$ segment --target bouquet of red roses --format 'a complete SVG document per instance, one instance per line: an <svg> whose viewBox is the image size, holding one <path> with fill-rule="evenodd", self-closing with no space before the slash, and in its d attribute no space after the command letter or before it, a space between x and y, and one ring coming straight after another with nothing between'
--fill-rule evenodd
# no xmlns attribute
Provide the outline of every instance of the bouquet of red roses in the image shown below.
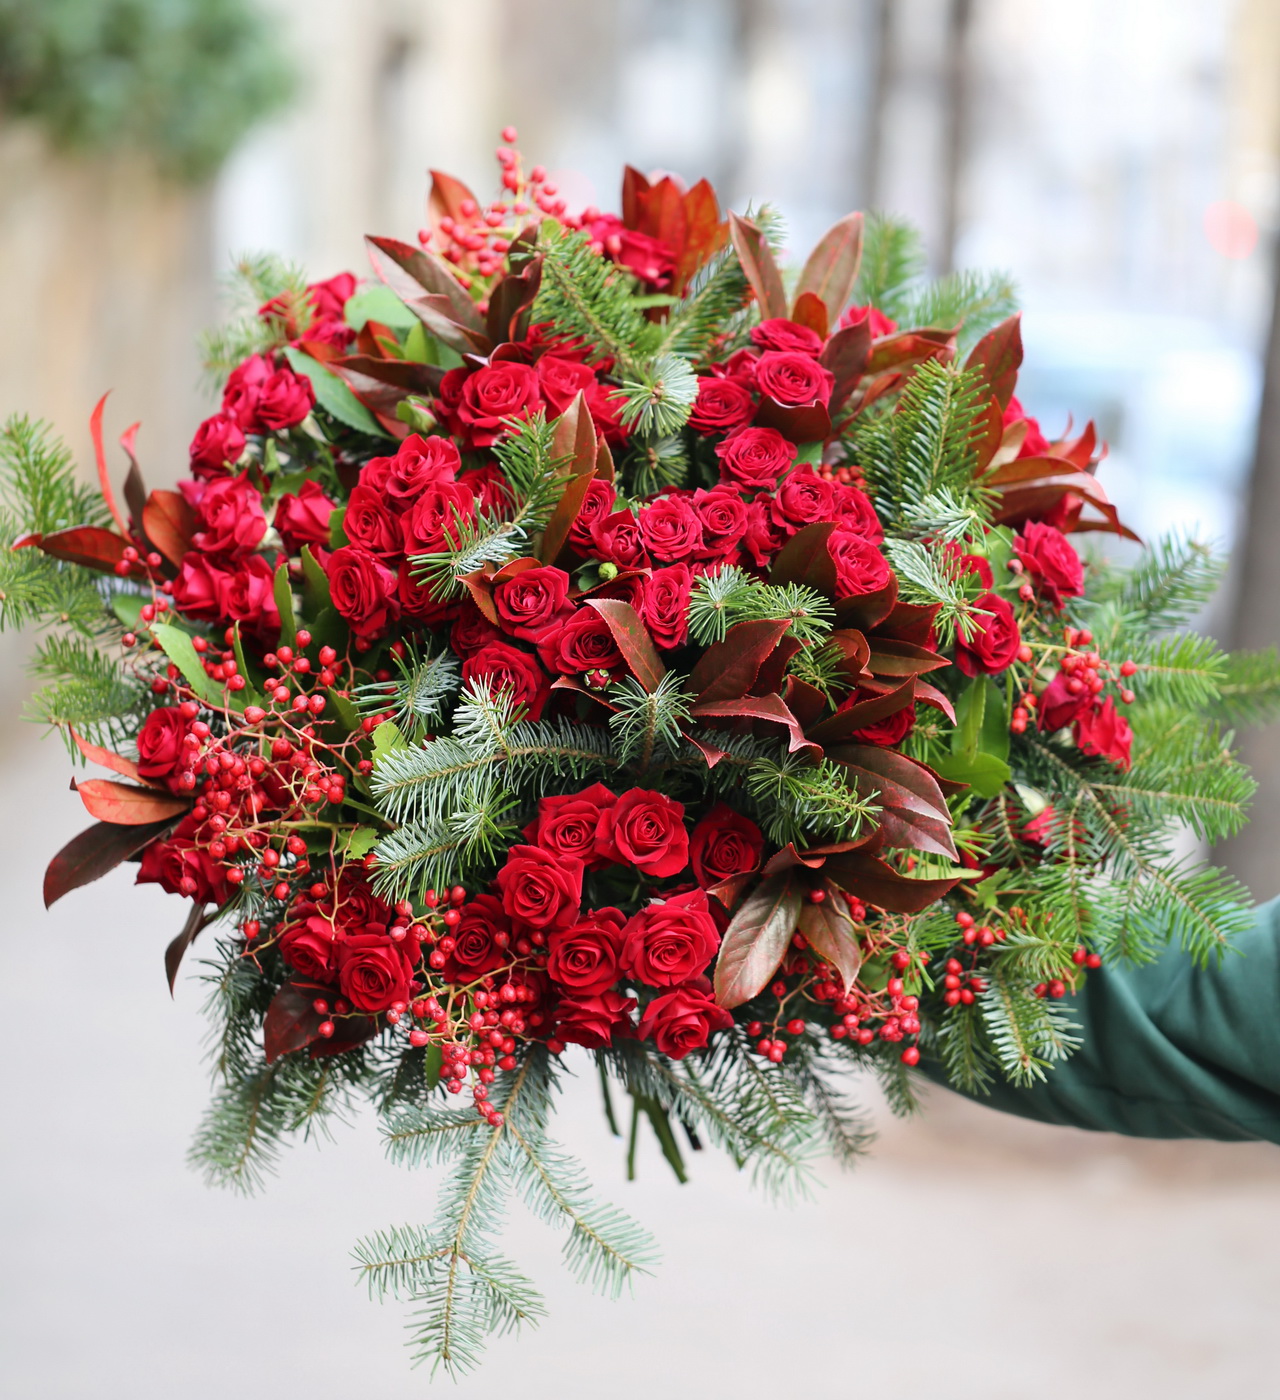
<svg viewBox="0 0 1280 1400"><path fill-rule="evenodd" d="M570 1043L595 1056L608 1120L629 1099L631 1159L644 1121L675 1171L709 1139L775 1189L800 1180L816 1140L851 1158L865 1135L840 1085L852 1068L872 1067L901 1104L923 1054L960 1087L1042 1076L1077 1043L1062 998L1107 957L1141 957L1169 936L1200 956L1225 944L1244 916L1241 892L1220 873L1170 854L1178 823L1211 840L1239 828L1251 786L1221 725L1275 682L1273 660L1225 657L1206 638L1176 631L1212 591L1217 566L1194 542L1167 541L1126 573L1080 560L1070 535L1127 532L1094 476L1102 451L1093 429L1050 442L1015 399L1020 329L1004 279L961 275L926 284L910 229L885 219L842 218L800 267L783 271L775 218L723 216L712 188L625 172L621 214L570 214L541 169L527 172L504 132L501 196L488 204L438 173L417 244L370 238L373 278L310 283L267 260L242 267L252 307L208 344L223 400L192 441L189 479L148 493L134 457L118 499L94 412L101 494L80 487L66 453L26 419L4 429L3 619L54 624L37 649L38 713L106 775L75 784L95 823L54 858L44 884L48 903L126 861L190 905L165 958L169 981L205 926L218 1091L193 1155L215 1180L253 1187L287 1135L310 1131L360 1093L377 1104L393 1159L449 1165L432 1224L373 1235L356 1252L371 1289L415 1298L418 1354L455 1370L473 1364L486 1334L537 1317L539 1298L491 1240L507 1193L568 1228L567 1261L586 1279L614 1289L653 1260L646 1235L592 1193L547 1129L558 1063Z"/></svg>

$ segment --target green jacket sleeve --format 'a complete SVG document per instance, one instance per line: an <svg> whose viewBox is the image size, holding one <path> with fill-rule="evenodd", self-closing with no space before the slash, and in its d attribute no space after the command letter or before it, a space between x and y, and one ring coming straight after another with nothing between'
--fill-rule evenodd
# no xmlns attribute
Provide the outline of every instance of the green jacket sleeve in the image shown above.
<svg viewBox="0 0 1280 1400"><path fill-rule="evenodd" d="M1220 962L1200 969L1175 948L1143 968L1104 968L1090 974L1080 993L1069 1000L1083 1033L1083 1045L1068 1061L1048 1070L1046 1082L1022 1089L1001 1080L988 1095L971 1094L978 1103L1049 1123L1150 1138L1204 1138L1230 1141L1260 1139L1280 1143L1280 899L1257 908L1253 927ZM937 1063L927 1066L930 1077L945 1083Z"/></svg>

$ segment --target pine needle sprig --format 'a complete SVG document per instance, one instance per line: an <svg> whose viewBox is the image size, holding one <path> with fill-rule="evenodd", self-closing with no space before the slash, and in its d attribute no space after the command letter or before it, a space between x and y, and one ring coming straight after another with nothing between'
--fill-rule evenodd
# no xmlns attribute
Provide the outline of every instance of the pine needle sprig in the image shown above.
<svg viewBox="0 0 1280 1400"><path fill-rule="evenodd" d="M854 304L874 306L893 319L904 323L910 313L913 290L924 272L925 256L921 236L909 223L878 212L871 212L865 220L861 264L853 295Z"/></svg>
<svg viewBox="0 0 1280 1400"><path fill-rule="evenodd" d="M962 359L982 336L1015 313L1018 308L1016 288L1010 274L1003 272L955 271L923 287L913 299L903 323L915 327L935 327L941 329L958 329L958 348Z"/></svg>
<svg viewBox="0 0 1280 1400"><path fill-rule="evenodd" d="M738 566L726 566L714 574L702 576L695 580L689 604L690 639L704 647L723 640L732 626L743 621L789 619L792 635L807 645L824 641L834 624L834 610L828 600L814 589L795 584L771 585L753 578Z"/></svg>

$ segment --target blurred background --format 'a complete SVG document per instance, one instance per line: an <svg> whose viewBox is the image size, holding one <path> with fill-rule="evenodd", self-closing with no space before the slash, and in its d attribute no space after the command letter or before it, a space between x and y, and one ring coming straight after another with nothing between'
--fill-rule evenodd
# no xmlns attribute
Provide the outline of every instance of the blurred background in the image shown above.
<svg viewBox="0 0 1280 1400"><path fill-rule="evenodd" d="M877 207L911 217L924 232L933 268L1001 266L1019 282L1027 357L1019 394L1051 435L1093 417L1111 446L1101 479L1139 534L1190 529L1231 553L1230 576L1203 625L1226 643L1267 646L1280 630L1280 339L1274 314L1280 206L1280 0L337 0L0 0L0 410L48 417L88 465L88 410L109 387L112 437L136 420L149 484L168 484L185 469L187 440L214 400L195 349L235 254L270 248L319 275L365 270L362 234L415 235L431 165L489 191L499 128L515 124L526 157L551 169L571 203L615 207L622 162L711 179L734 208L763 197L782 209L798 256L847 209ZM882 1138L868 1164L848 1177L825 1171L815 1204L774 1210L721 1162L703 1161L681 1189L655 1158L629 1186L586 1082L568 1094L565 1129L605 1191L658 1231L666 1262L629 1303L598 1300L558 1276L555 1241L529 1222L513 1221L511 1249L546 1284L553 1315L534 1337L501 1344L462 1395L641 1397L857 1384L1007 1400L1073 1395L1191 1397L1274 1390L1270 1306L1280 1279L1280 1157L1272 1147L1136 1143L1015 1122L936 1091L923 1118L897 1124L867 1097ZM0 761L5 793L3 984L10 1070L0 1086L3 1119L0 1389L16 1397L268 1396L292 1390L325 1400L371 1384L392 1397L423 1392L397 1344L401 1318L350 1290L345 1250L371 1228L430 1215L432 1182L386 1168L368 1122L322 1154L300 1148L265 1197L249 1204L208 1193L181 1160L205 1093L198 983L190 969L168 1001L160 956L179 919L175 902L117 875L44 914L37 895L42 864L81 825L60 746L21 726L21 647L2 639ZM1261 899L1280 892L1280 736L1247 740L1262 784L1253 828L1222 854Z"/></svg>

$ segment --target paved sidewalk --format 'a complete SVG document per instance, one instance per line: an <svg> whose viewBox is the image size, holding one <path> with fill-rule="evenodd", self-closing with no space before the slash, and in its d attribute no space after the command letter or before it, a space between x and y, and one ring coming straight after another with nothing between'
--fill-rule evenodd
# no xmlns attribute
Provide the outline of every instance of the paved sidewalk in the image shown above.
<svg viewBox="0 0 1280 1400"><path fill-rule="evenodd" d="M620 1150L599 1121L594 1083L586 1079L568 1090L559 1134L585 1161L603 1191L653 1228L665 1253L660 1273L619 1303L596 1298L560 1271L557 1237L523 1215L512 1218L505 1247L546 1289L551 1315L538 1332L497 1343L480 1374L443 1393L563 1400L838 1394L946 1395L949 1400L1184 1400L1275 1392L1274 1303L1280 1291L1280 1153L1268 1146L1134 1143L1013 1121L939 1091L922 1120L899 1124L877 1109L884 1133L874 1155L854 1173L825 1172L818 1200L794 1209L769 1207L722 1159L702 1153L689 1186L677 1187L655 1150L642 1156L642 1181L624 1182ZM182 1159L206 1093L198 985L187 976L169 1001L161 953L181 922L183 905L118 873L43 913L38 892L46 859L85 823L58 744L24 728L0 757L5 802L0 947L7 1067L0 1081L0 1229L5 1261L0 1289L0 1394L22 1400L218 1400L293 1395L319 1400L422 1395L428 1377L408 1371L398 1307L372 1305L354 1290L346 1251L365 1231L430 1217L433 1179L386 1166L367 1120L323 1150L296 1148L265 1196L247 1201L206 1189Z"/></svg>

